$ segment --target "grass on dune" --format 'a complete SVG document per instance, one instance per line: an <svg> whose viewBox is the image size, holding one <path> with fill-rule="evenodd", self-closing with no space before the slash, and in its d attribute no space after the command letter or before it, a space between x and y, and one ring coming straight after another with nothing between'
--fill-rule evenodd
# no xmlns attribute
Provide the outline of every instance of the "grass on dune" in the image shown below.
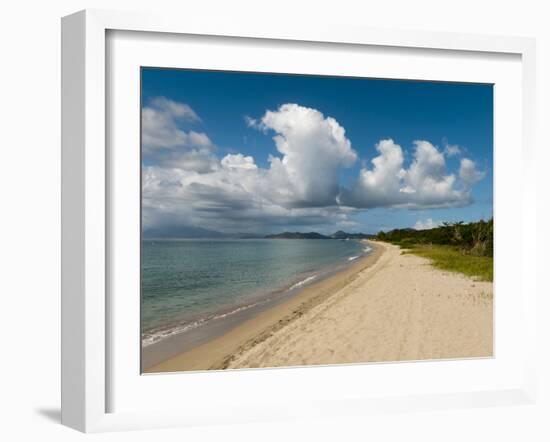
<svg viewBox="0 0 550 442"><path fill-rule="evenodd" d="M434 267L444 270L458 272L482 281L493 281L493 257L483 256L477 256L465 253L456 247L441 245L418 245L408 249L402 253L410 253L430 259Z"/></svg>

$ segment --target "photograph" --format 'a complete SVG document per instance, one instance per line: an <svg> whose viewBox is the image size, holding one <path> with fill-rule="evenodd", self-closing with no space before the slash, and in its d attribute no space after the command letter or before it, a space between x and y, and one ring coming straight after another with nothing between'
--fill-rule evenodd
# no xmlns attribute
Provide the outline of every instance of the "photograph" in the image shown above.
<svg viewBox="0 0 550 442"><path fill-rule="evenodd" d="M141 67L141 191L140 298L141 374L157 373L486 358L494 356L493 261L493 144L494 84L299 74Z"/></svg>

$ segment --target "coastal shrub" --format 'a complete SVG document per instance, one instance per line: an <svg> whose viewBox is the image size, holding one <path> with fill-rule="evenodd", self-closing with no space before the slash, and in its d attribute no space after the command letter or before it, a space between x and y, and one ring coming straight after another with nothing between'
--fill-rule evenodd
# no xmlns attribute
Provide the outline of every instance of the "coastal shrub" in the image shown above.
<svg viewBox="0 0 550 442"><path fill-rule="evenodd" d="M376 235L376 239L389 242L404 247L412 247L416 245L430 245L428 244L454 246L461 250L466 254L491 257L493 256L493 218L487 221L483 220L466 224L461 221L453 223L444 223L440 226L432 229L424 230L415 230L410 228L404 229L397 229L387 232L380 232Z"/></svg>
<svg viewBox="0 0 550 442"><path fill-rule="evenodd" d="M410 252L431 259L436 267L448 270L456 271L488 281L492 281L493 275L493 218L487 221L482 220L470 223L465 223L461 221L452 223L445 223L435 228L426 230L404 229L396 229L386 232L380 232L376 235L376 239L392 243L406 249L410 249Z"/></svg>

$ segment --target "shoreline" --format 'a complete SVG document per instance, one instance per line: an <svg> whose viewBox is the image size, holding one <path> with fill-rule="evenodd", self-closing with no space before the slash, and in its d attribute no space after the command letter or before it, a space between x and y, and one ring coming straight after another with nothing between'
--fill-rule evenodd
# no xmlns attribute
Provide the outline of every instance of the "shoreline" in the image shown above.
<svg viewBox="0 0 550 442"><path fill-rule="evenodd" d="M286 285L273 287L268 286L258 289L255 294L241 304L233 304L211 309L198 314L185 320L175 320L170 323L160 326L142 330L142 348L144 349L162 344L184 333L193 332L198 328L216 321L246 310L254 315L281 302L288 298L296 295L304 288L325 279L350 267L354 262L370 255L373 249L367 240L353 240L363 246L363 251L354 256L347 257L347 261L336 262L296 275L287 281ZM244 319L252 315L248 314ZM365 245L369 250L364 249Z"/></svg>
<svg viewBox="0 0 550 442"><path fill-rule="evenodd" d="M396 245L375 241L368 241L374 250L371 254L345 270L305 288L293 298L263 312L213 340L149 368L144 373L214 370L248 368L265 368L380 362L489 357L493 356L493 283L479 281L458 273L436 269L428 259L405 253Z"/></svg>
<svg viewBox="0 0 550 442"><path fill-rule="evenodd" d="M259 310L255 315L240 322L237 315L234 319L234 324L230 323L228 328L219 336L208 339L198 339L198 345L188 350L176 352L174 356L169 357L158 363L142 363L146 368L142 369L143 374L166 372L189 371L197 371L227 368L231 355L248 346L259 342L271 333L304 314L308 310L322 302L352 281L359 273L375 264L384 251L384 247L367 240L359 240L364 244L372 248L371 252L352 261L343 269L331 272L308 285L298 288L296 293L291 295L286 299L276 300ZM153 350L151 345L142 350L142 360L144 354ZM163 343L154 344L162 349ZM156 357L149 354L149 361Z"/></svg>

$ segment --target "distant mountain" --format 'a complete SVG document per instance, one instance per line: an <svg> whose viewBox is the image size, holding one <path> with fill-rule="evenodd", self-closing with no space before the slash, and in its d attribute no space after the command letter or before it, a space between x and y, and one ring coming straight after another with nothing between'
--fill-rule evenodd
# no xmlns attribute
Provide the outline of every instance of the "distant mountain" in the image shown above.
<svg viewBox="0 0 550 442"><path fill-rule="evenodd" d="M337 239L367 239L372 238L376 235L369 234L359 233L348 233L340 230L330 235L330 238Z"/></svg>
<svg viewBox="0 0 550 442"><path fill-rule="evenodd" d="M329 236L323 235L317 232L284 232L276 234L270 234L265 236L251 233L224 233L195 226L181 225L174 225L172 226L165 226L161 228L155 228L144 230L142 235L144 239L161 238L172 238L176 239L181 238L212 239L256 239L260 238L279 239L365 239L373 237L373 235L360 233L349 233L342 231L338 231Z"/></svg>
<svg viewBox="0 0 550 442"><path fill-rule="evenodd" d="M320 234L316 232L309 232L305 233L299 232L285 232L277 234L266 235L265 238L272 239L330 239L330 237Z"/></svg>
<svg viewBox="0 0 550 442"><path fill-rule="evenodd" d="M264 238L264 235L249 233L238 233L232 236L232 237L240 239L260 239Z"/></svg>
<svg viewBox="0 0 550 442"><path fill-rule="evenodd" d="M331 235L330 234L331 238L336 239L344 239L348 237L348 235L346 232L339 230Z"/></svg>
<svg viewBox="0 0 550 442"><path fill-rule="evenodd" d="M228 235L215 231L193 226L177 225L173 226L165 226L161 228L155 228L144 230L143 235L144 238L224 238Z"/></svg>

